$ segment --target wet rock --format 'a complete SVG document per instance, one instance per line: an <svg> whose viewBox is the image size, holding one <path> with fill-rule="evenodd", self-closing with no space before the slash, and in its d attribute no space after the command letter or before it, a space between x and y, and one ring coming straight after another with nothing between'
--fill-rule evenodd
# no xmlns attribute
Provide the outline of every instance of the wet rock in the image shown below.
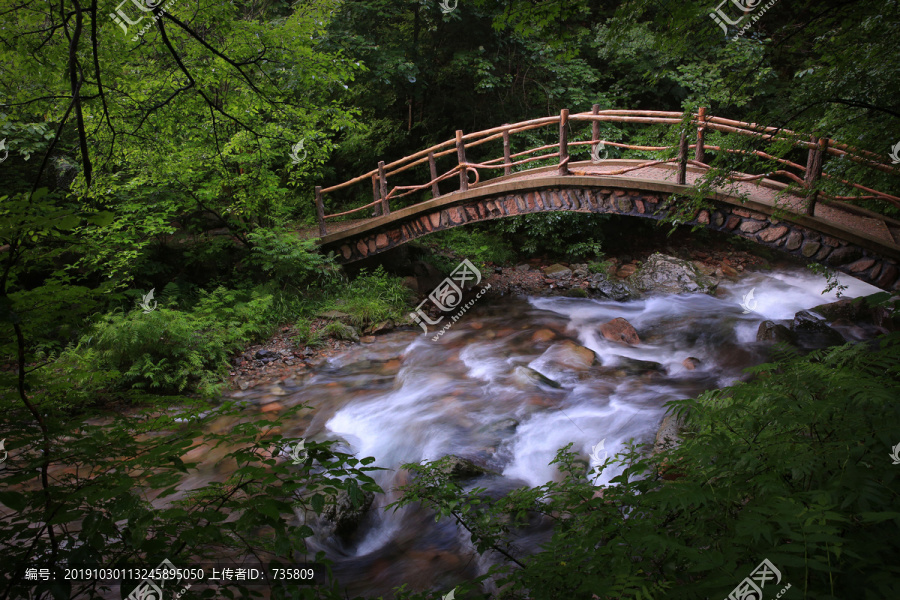
<svg viewBox="0 0 900 600"><path fill-rule="evenodd" d="M548 267L544 270L544 275L549 278L554 279L558 279L566 277L571 276L572 270L560 264L555 264Z"/></svg>
<svg viewBox="0 0 900 600"><path fill-rule="evenodd" d="M553 344L546 350L542 356L550 362L570 370L583 370L588 369L596 363L596 355L592 350L568 340L562 342Z"/></svg>
<svg viewBox="0 0 900 600"><path fill-rule="evenodd" d="M616 359L619 364L615 367L618 370L624 371L625 374L630 376L641 375L649 373L654 374L666 374L666 369L662 364L652 361L647 361L620 356L616 356Z"/></svg>
<svg viewBox="0 0 900 600"><path fill-rule="evenodd" d="M586 291L583 288L577 287L566 291L562 294L567 297L580 298L586 298L588 295Z"/></svg>
<svg viewBox="0 0 900 600"><path fill-rule="evenodd" d="M561 384L528 367L522 366L517 366L513 372L513 378L515 382L525 386L541 385L542 384L554 388L560 388Z"/></svg>
<svg viewBox="0 0 900 600"><path fill-rule="evenodd" d="M865 301L862 298L858 299L842 299L835 302L823 304L812 308L811 311L820 315L828 321L834 321L840 319L846 319L852 321L860 320L866 317L868 312Z"/></svg>
<svg viewBox="0 0 900 600"><path fill-rule="evenodd" d="M700 272L691 262L662 254L656 253L649 257L645 264L635 274L633 278L634 283L641 291L651 291L663 293L706 293L711 294L715 292L716 286L714 281Z"/></svg>
<svg viewBox="0 0 900 600"><path fill-rule="evenodd" d="M360 338L360 342L366 344L370 344L375 342L376 340L375 336L369 335L368 336L364 336Z"/></svg>
<svg viewBox="0 0 900 600"><path fill-rule="evenodd" d="M519 424L518 420L511 418L506 418L489 425L482 429L482 432L502 436L511 436L517 428Z"/></svg>
<svg viewBox="0 0 900 600"><path fill-rule="evenodd" d="M683 424L674 414L667 414L663 419L656 435L653 454L676 447L681 440L679 434L681 428Z"/></svg>
<svg viewBox="0 0 900 600"><path fill-rule="evenodd" d="M600 327L600 332L605 339L616 342L631 345L636 345L640 343L640 339L634 327L625 319L620 317L603 324Z"/></svg>
<svg viewBox="0 0 900 600"><path fill-rule="evenodd" d="M695 370L701 364L700 360L694 357L687 357L682 361L682 365L688 370Z"/></svg>
<svg viewBox="0 0 900 600"><path fill-rule="evenodd" d="M461 479L480 476L488 473L489 471L468 459L453 455L447 455L440 460L444 463L441 472L449 476L453 479Z"/></svg>
<svg viewBox="0 0 900 600"><path fill-rule="evenodd" d="M777 324L772 321L768 320L760 323L757 334L757 341L763 342L768 341L787 343L792 345L796 341L794 333L787 327L781 324Z"/></svg>
<svg viewBox="0 0 900 600"><path fill-rule="evenodd" d="M549 329L544 328L537 331L532 335L531 342L543 342L552 340L556 337L556 333Z"/></svg>
<svg viewBox="0 0 900 600"><path fill-rule="evenodd" d="M792 324L791 329L796 335L798 343L805 347L822 347L838 345L843 345L846 341L842 335L827 325L826 321L814 315L808 311L799 311L795 316Z"/></svg>
<svg viewBox="0 0 900 600"><path fill-rule="evenodd" d="M356 507L352 501L348 492L341 490L336 497L332 496L323 509L322 516L325 522L326 533L333 534L345 539L350 538L357 530L363 518L370 508L374 500L374 493L362 491L362 502Z"/></svg>
<svg viewBox="0 0 900 600"><path fill-rule="evenodd" d="M258 360L263 360L269 358L274 359L276 353L266 349L260 349L255 353L254 358Z"/></svg>
<svg viewBox="0 0 900 600"><path fill-rule="evenodd" d="M602 273L596 273L590 277L588 289L595 293L616 301L624 301L630 299L634 294L633 290L625 283L611 281L608 276Z"/></svg>
<svg viewBox="0 0 900 600"><path fill-rule="evenodd" d="M371 327L367 332L373 335L376 335L388 332L394 329L394 324L391 320L387 320L379 323Z"/></svg>

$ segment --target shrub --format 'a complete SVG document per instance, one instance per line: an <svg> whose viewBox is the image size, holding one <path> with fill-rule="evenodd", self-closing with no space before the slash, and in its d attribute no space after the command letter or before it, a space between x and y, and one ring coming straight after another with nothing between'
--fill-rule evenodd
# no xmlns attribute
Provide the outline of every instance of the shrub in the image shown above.
<svg viewBox="0 0 900 600"><path fill-rule="evenodd" d="M380 266L370 274L364 270L349 283L333 289L331 301L325 303L325 310L338 310L349 314L352 324L359 327L364 327L388 320L399 322L405 319L412 292L403 285L401 278L389 275L384 272L383 267Z"/></svg>

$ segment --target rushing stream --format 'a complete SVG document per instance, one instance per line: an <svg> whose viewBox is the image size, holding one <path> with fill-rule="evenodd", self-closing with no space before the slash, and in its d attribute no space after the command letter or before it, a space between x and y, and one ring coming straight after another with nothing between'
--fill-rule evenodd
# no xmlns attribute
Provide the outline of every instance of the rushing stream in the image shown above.
<svg viewBox="0 0 900 600"><path fill-rule="evenodd" d="M739 282L721 286L717 297L700 294L656 296L626 303L558 297L480 301L436 343L418 330L391 333L330 360L299 385L285 388L277 397L258 389L234 394L262 405L275 401L286 407L301 403L314 407L284 427L285 437L340 441L337 450L376 458L376 480L387 493L378 497L351 540L320 539L312 543L336 562L336 573L350 594L390 597L391 588L407 581L414 588L449 590L460 580L481 573L496 556L479 558L466 538L449 519L436 523L432 515L413 507L394 512L381 509L397 497L393 489L405 481L400 465L457 454L497 473L466 482L498 493L524 485L536 486L559 476L549 464L558 449L571 442L586 458L602 439L611 456L629 440L652 444L667 401L695 396L706 389L728 385L740 378L742 369L765 360L768 346L755 341L761 319L790 319L797 311L836 299L834 294L822 295L824 280L799 268L747 274ZM598 333L599 325L617 317L625 317L639 333L642 342L635 347L608 341ZM875 288L845 277L847 297L874 293ZM534 551L548 532L539 532L517 544L526 551ZM738 303L753 288L756 311L745 314ZM593 350L598 360L591 367L579 345ZM688 356L700 360L693 371L682 364ZM596 483L605 484L616 471L601 474Z"/></svg>

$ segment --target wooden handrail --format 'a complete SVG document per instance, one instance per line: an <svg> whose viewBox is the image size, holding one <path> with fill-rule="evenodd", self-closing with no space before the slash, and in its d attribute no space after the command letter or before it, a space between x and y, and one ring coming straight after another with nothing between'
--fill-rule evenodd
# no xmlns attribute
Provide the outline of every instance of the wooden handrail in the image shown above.
<svg viewBox="0 0 900 600"><path fill-rule="evenodd" d="M761 175L731 177L735 181L753 181L769 176L783 176L807 188L807 211L812 211L820 194L815 188L819 178L828 178L872 195L855 197L820 195L824 198L883 199L900 207L900 198L821 172L825 155L842 157L883 172L900 175L900 168L887 164L881 156L824 137L808 142L795 132L784 128L760 125L708 115L703 107L687 120L684 114L676 111L602 110L595 104L589 112L571 114L564 108L558 116L537 118L465 134L458 130L455 137L387 164L381 161L376 169L342 183L325 188L316 185L316 211L320 234L325 235L325 219L342 216L374 206L379 207L384 215L390 214L389 200L431 187L432 197L440 197L439 182L458 172L460 179L459 191L466 191L469 186L467 174L470 169L476 173L476 186L480 180L478 169L504 169L504 175L512 175L512 167L558 157L558 172L562 175L580 171L569 171L570 158L568 151L570 146L590 145L592 153L599 142L614 147L646 151L670 151L674 146L640 146L600 140L600 122L696 125L696 144L689 144L687 128L680 134L677 158L648 162L639 167L631 167L602 173L608 175L628 172L644 166L676 162L676 181L685 184L687 164L707 168L705 157L708 151L750 154L788 166L801 172L804 178L781 169ZM705 131L743 135L766 142L785 141L798 148L806 148L809 154L806 166L756 150L729 149L705 144ZM372 180L374 202L355 209L328 215L324 214L324 194L349 187L368 178ZM511 135L555 124L559 126L559 142L512 154ZM428 164L430 181L423 185L387 187L387 179L422 164ZM503 156L478 163L468 163L465 150L502 138ZM587 141L568 141L569 123L591 122L591 139ZM456 154L457 165L443 174L437 173L436 158ZM557 152L518 160L514 159L555 148ZM695 148L694 160L690 160L687 153L690 148ZM401 194L394 193L401 190L408 190Z"/></svg>

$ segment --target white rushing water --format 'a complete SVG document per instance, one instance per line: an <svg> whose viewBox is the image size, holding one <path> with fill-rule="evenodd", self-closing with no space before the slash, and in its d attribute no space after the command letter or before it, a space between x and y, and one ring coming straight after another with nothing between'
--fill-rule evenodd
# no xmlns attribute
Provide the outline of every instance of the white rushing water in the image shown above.
<svg viewBox="0 0 900 600"><path fill-rule="evenodd" d="M790 319L796 312L836 299L835 292L823 295L825 278L800 269L747 273L739 283L724 284L717 297L702 294L655 296L625 303L577 298L545 297L475 308L436 343L427 335L404 334L405 345L399 352L397 342L380 357L374 344L332 362L329 379L354 391L352 400L340 400L322 429L325 437L343 439L358 457L374 456L376 466L388 469L375 477L388 493L382 505L397 498L390 491L405 480L400 465L436 459L451 454L469 459L497 474L479 478L476 485L507 489L518 486L537 486L561 476L551 463L558 450L568 444L591 465L622 450L629 441L652 444L668 401L696 396L704 390L731 384L740 378L742 370L765 359L766 345L755 342L760 321ZM364 533L353 542L352 557L373 556L403 537L410 510L387 514L377 509L368 516ZM358 361L400 358L397 372L383 384L361 385L358 371L341 372ZM633 347L604 339L597 329L601 324L619 317L627 319L639 333L642 343ZM595 352L597 363L589 368L566 368L559 365L560 342L567 338ZM877 289L847 277L840 277L849 297L871 294ZM591 480L602 486L622 470L615 465ZM437 524L434 531L415 531L415 535L442 539ZM693 371L682 364L690 356L701 361ZM740 306L752 289L749 313ZM539 338L537 332L551 330L553 339Z"/></svg>

